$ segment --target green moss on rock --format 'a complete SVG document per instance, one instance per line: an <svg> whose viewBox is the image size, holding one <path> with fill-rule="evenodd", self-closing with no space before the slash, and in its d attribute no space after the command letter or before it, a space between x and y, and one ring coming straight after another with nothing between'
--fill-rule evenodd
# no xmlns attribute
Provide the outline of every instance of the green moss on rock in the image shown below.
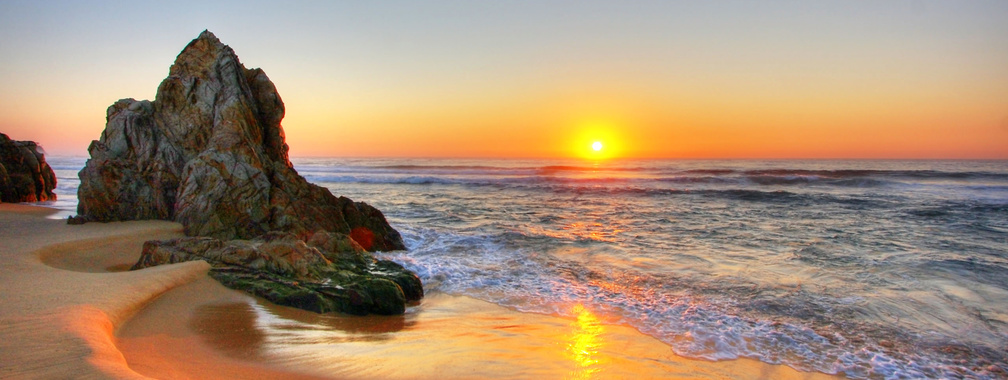
<svg viewBox="0 0 1008 380"><path fill-rule="evenodd" d="M306 242L291 234L269 233L256 239L224 241L203 237L192 237L145 243L141 257L133 269L192 260L204 260L212 265L211 275L225 286L259 296L274 303L321 313L338 312L361 315L372 314L392 315L404 313L407 303L423 298L422 284L416 275L394 262L376 259L369 253L352 244L311 244L321 241L351 241L347 236L330 232L318 232Z"/></svg>

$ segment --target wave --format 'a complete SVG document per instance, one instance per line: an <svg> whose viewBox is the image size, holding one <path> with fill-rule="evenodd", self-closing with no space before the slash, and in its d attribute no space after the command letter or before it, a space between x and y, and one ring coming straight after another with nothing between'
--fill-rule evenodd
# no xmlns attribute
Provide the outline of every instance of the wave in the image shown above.
<svg viewBox="0 0 1008 380"><path fill-rule="evenodd" d="M548 166L537 167L537 172L545 175L554 173L571 172L643 172L657 170L652 167L630 167L608 166L582 166L560 165L550 165Z"/></svg>
<svg viewBox="0 0 1008 380"><path fill-rule="evenodd" d="M578 172L603 170L610 171L640 171L651 170L651 168L645 167L623 167L601 166L563 165L503 165L499 166L491 165L444 164L394 164L392 165L377 165L359 166L359 168L365 169L388 170L423 171L433 170L436 171L453 170L464 171L486 171L490 172L503 171L532 171L545 173L552 172Z"/></svg>
<svg viewBox="0 0 1008 380"><path fill-rule="evenodd" d="M524 183L611 184L623 184L662 183L688 186L701 185L750 187L757 186L810 186L848 188L902 187L920 185L934 186L938 185L971 186L977 190L1000 190L1008 186L1008 173L996 171L894 170L772 168L768 169L730 169L720 168L688 169L673 165L635 166L539 165L514 164L498 166L481 162L477 164L397 164L326 166L320 164L302 165L302 174L315 182L330 183L405 184L463 184L478 185Z"/></svg>
<svg viewBox="0 0 1008 380"><path fill-rule="evenodd" d="M373 168L378 169L401 170L492 170L501 169L503 167L483 165L428 165L406 164L400 165L384 165L372 166Z"/></svg>
<svg viewBox="0 0 1008 380"><path fill-rule="evenodd" d="M399 185L442 185L480 187L488 187L521 192L581 195L626 196L656 198L684 196L694 196L759 203L808 204L824 202L842 204L859 207L869 207L876 206L877 200L856 196L847 196L819 193L805 193L780 190L758 190L741 188L703 189L659 188L629 184L622 186L599 186L593 183L577 183L550 181L535 181L527 178L505 179L485 179L481 180L415 176L401 177L367 177L339 176L326 178L319 183L323 186L341 183ZM310 181L318 181L318 178L309 178Z"/></svg>
<svg viewBox="0 0 1008 380"><path fill-rule="evenodd" d="M819 371L856 378L926 378L983 376L965 366L950 365L952 359L971 364L989 360L1004 361L1004 354L977 344L964 345L965 352L979 354L978 358L939 351L955 342L934 338L930 347L918 348L903 329L886 324L848 319L844 315L861 311L859 300L835 303L808 292L783 293L779 288L763 288L676 273L645 273L630 269L616 256L602 250L583 255L608 264L602 269L584 265L563 250L552 251L555 237L525 231L493 234L456 233L413 225L399 226L409 250L381 254L386 258L402 263L420 276L429 290L455 294L464 294L528 312L569 315L568 305L580 303L600 313L620 316L622 321L667 343L680 355L709 360L721 360L747 357L770 363L781 363L806 371ZM872 343L879 339L886 339L884 346ZM528 251L555 253L529 255Z"/></svg>
<svg viewBox="0 0 1008 380"><path fill-rule="evenodd" d="M750 178L767 177L790 178L815 178L838 179L861 178L905 178L928 179L971 179L1008 180L1008 173L984 171L952 171L930 170L872 170L850 169L827 169L823 170L807 169L755 169L745 170L723 169L696 169L682 171L687 174L726 175L746 176Z"/></svg>
<svg viewBox="0 0 1008 380"><path fill-rule="evenodd" d="M961 272L962 277L969 278L978 282L985 283L1004 289L1008 289L1008 266L994 262L988 262L982 258L974 257L967 259L947 259L926 261L920 264L921 267L931 269L954 272Z"/></svg>
<svg viewBox="0 0 1008 380"><path fill-rule="evenodd" d="M489 176L358 175L305 175L309 181L324 186L336 186L344 184L427 186L433 185L460 186L480 188L485 187L539 193L546 192L560 194L595 194L615 196L662 197L684 195L697 195L735 199L744 201L763 202L812 201L835 200L838 196L822 192L789 191L774 185L817 185L860 188L899 185L899 182L848 180L829 183L801 182L790 180L753 182L747 179L731 179L712 177L682 177L653 179L625 178L558 178L531 176L497 177ZM845 198L839 202L849 203L849 199ZM683 186L667 186L670 184Z"/></svg>
<svg viewBox="0 0 1008 380"><path fill-rule="evenodd" d="M662 182L686 184L741 185L778 186L794 186L817 185L844 187L874 187L906 185L901 181L866 178L836 178L802 175L770 175L759 174L755 175L723 176L677 176L657 178L654 180Z"/></svg>
<svg viewBox="0 0 1008 380"><path fill-rule="evenodd" d="M356 183L379 184L461 184L465 183L472 184L478 184L482 182L474 182L470 179L456 179L439 176L411 175L403 176L386 176L364 175L323 175L305 174L304 178L311 182L317 183L323 185L334 183Z"/></svg>

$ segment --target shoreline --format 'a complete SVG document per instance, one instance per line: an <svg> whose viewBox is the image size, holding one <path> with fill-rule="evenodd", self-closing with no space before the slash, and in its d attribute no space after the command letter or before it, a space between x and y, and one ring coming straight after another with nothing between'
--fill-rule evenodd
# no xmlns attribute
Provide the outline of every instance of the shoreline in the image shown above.
<svg viewBox="0 0 1008 380"><path fill-rule="evenodd" d="M610 324L584 309L576 319L519 312L469 297L432 293L399 317L324 315L273 305L238 291L225 288L205 274L209 266L199 261L151 268L133 272L109 272L135 260L144 241L181 236L180 225L162 220L67 226L65 222L45 218L58 210L15 204L0 204L0 236L5 244L0 253L0 285L6 290L0 299L6 306L0 312L0 351L17 353L0 359L0 375L24 377L99 377L132 378L242 377L253 378L422 378L631 377L797 379L840 378L747 359L713 362L685 358L674 354L669 346L628 326Z"/></svg>

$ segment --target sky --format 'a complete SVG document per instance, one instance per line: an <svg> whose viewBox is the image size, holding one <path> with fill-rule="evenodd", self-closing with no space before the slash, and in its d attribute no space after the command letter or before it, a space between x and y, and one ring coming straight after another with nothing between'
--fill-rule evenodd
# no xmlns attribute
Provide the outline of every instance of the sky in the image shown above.
<svg viewBox="0 0 1008 380"><path fill-rule="evenodd" d="M700 158L949 158L1008 159L1008 1L434 1L294 1L290 2L0 1L0 6L0 131L14 139L38 141L50 155L87 155L87 147L104 129L106 108L120 98L152 99L180 49L206 28L235 50L245 67L261 67L275 84L287 108L283 125L292 157ZM604 146L598 153L590 148L597 140Z"/></svg>

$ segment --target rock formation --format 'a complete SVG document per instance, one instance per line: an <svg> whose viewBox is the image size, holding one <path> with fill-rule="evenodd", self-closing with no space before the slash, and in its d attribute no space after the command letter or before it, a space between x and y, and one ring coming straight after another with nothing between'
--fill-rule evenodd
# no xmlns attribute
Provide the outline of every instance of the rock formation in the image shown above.
<svg viewBox="0 0 1008 380"><path fill-rule="evenodd" d="M273 84L261 69L246 69L230 47L223 44L209 31L204 31L179 54L159 87L154 101L119 100L107 109L107 125L100 138L89 146L90 159L80 174L78 214L89 220L106 221L145 219L173 220L183 224L188 235L213 237L221 239L251 238L273 230L287 231L303 237L319 229L369 237L359 242L368 250L389 250L404 249L401 237L388 224L380 211L364 203L333 195L327 190L309 183L294 170L288 159L288 149L280 122L284 115L284 106Z"/></svg>
<svg viewBox="0 0 1008 380"><path fill-rule="evenodd" d="M289 234L269 233L251 240L224 241L205 237L191 237L165 241L152 241L145 243L141 257L133 269L139 269L154 265L204 259L212 265L211 275L225 285L255 294L275 303L320 312L336 311L354 314L403 314L406 302L419 300L424 294L418 277L394 262L375 259L347 235L319 231L306 241Z"/></svg>
<svg viewBox="0 0 1008 380"><path fill-rule="evenodd" d="M384 251L406 249L398 232L390 226L381 212L365 203L333 196L328 190L307 182L291 165L281 121L286 110L273 83L261 69L245 69L231 48L221 43L210 31L204 31L182 50L159 87L154 101L120 100L108 108L106 130L89 147L90 158L80 173L78 216L70 222L152 219L174 220L182 224L187 235L211 238L149 243L138 267L195 259L208 260L214 267L214 276L227 285L250 291L275 301L289 299L264 291L278 289L279 284L302 284L296 294L335 294L352 301L344 307L331 297L307 307L317 311L340 310L351 312L401 312L403 300L419 299L400 284L371 272L385 266L368 255L352 269L340 256L347 252L308 247L306 242L322 233L350 238L365 251ZM384 301L366 302L359 299L368 287L388 288L389 283L398 285L397 307L386 307ZM309 265L309 273L277 273L259 264L285 262L293 246L301 253L288 265ZM331 274L354 273L352 282L336 282ZM249 266L228 258L237 253ZM397 266L399 275L417 276ZM273 244L281 233L284 244Z"/></svg>
<svg viewBox="0 0 1008 380"><path fill-rule="evenodd" d="M36 143L31 141L13 141L7 135L0 133L0 202L36 202L56 200L56 195L52 192L56 185L56 178L52 169L45 160L44 154Z"/></svg>

